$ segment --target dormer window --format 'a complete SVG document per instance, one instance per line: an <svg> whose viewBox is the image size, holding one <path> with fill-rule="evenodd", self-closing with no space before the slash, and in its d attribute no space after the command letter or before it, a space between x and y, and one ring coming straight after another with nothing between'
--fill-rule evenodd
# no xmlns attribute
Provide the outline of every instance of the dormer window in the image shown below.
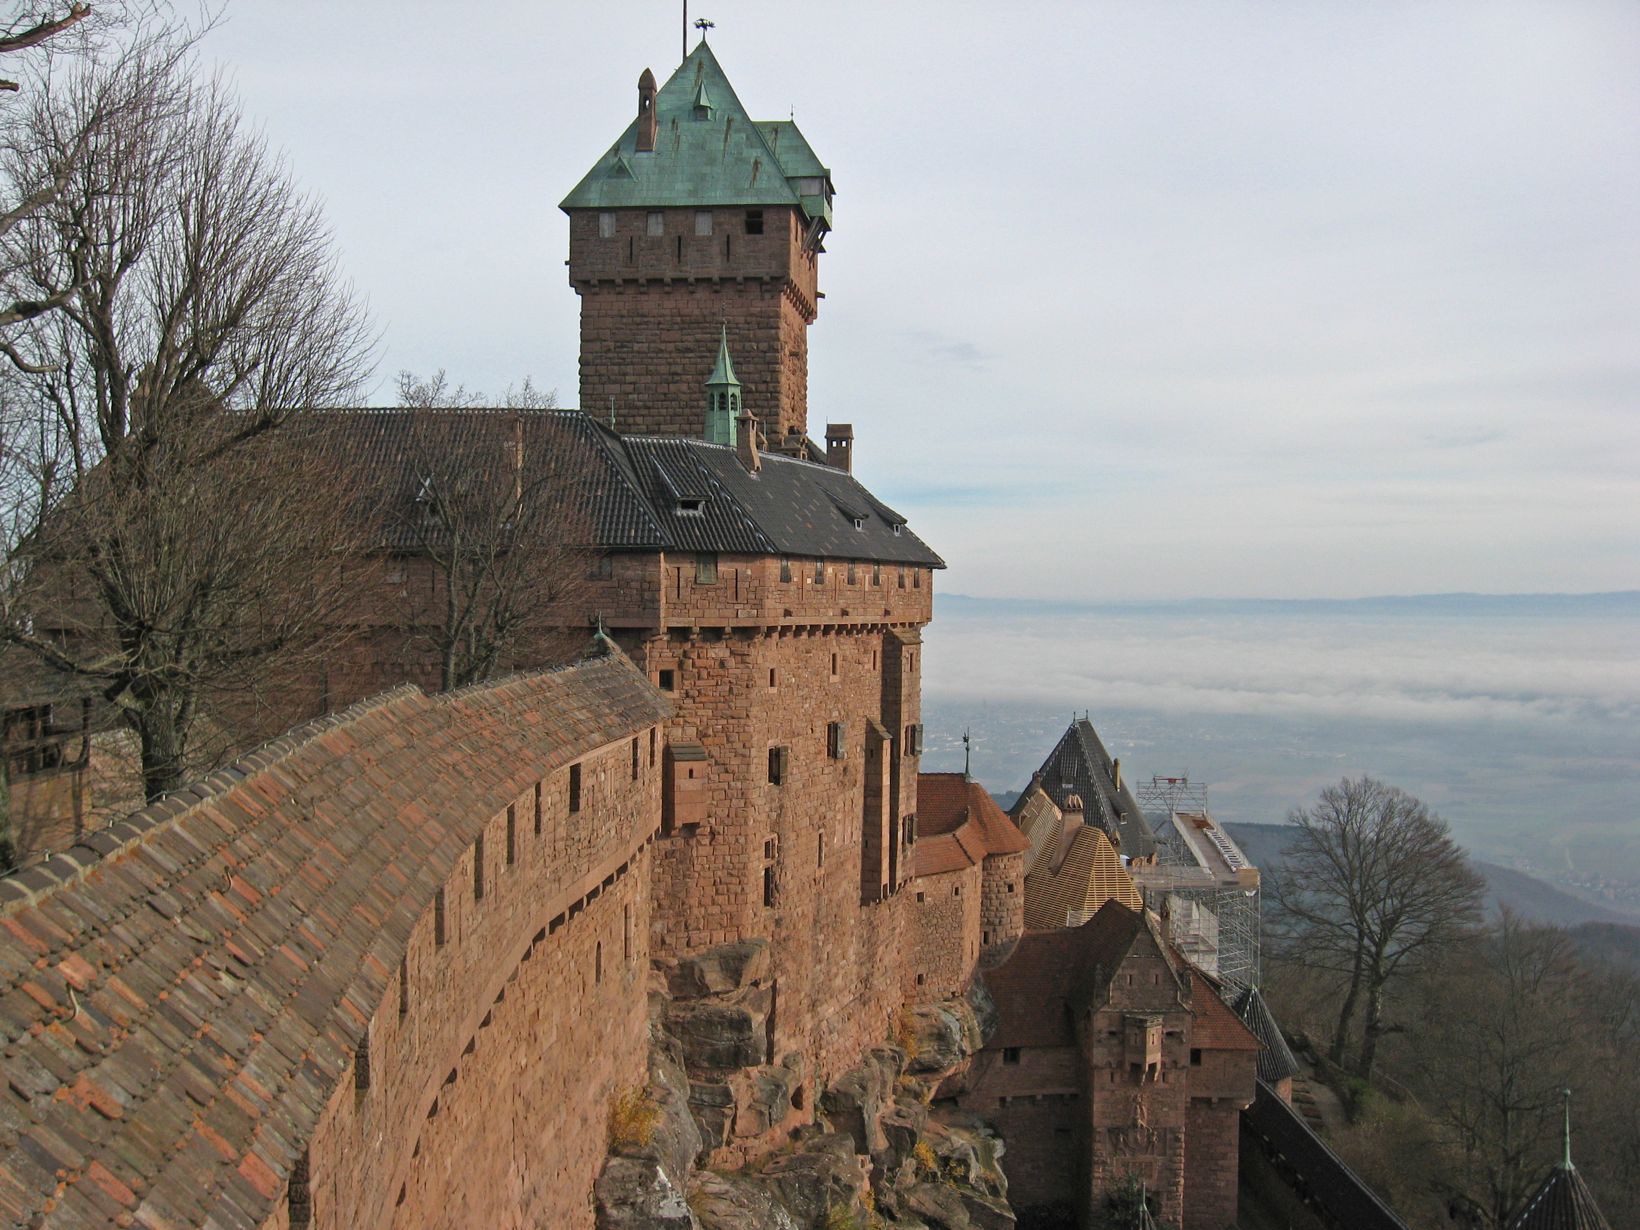
<svg viewBox="0 0 1640 1230"><path fill-rule="evenodd" d="M857 531L863 532L865 523L865 518L857 516L852 519L853 528Z"/></svg>
<svg viewBox="0 0 1640 1230"><path fill-rule="evenodd" d="M892 532L896 537L900 536L903 528L903 523L896 522L892 524Z"/></svg>
<svg viewBox="0 0 1640 1230"><path fill-rule="evenodd" d="M680 497L678 501L678 515L693 516L704 516L704 499L693 497Z"/></svg>

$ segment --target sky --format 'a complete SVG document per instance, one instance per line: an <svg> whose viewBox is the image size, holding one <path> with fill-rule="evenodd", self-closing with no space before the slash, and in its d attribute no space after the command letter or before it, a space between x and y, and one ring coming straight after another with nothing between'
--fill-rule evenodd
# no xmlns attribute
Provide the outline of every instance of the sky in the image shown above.
<svg viewBox="0 0 1640 1230"><path fill-rule="evenodd" d="M901 3L694 0L725 71L755 118L794 117L836 179L836 219L819 275L826 298L810 335L810 435L832 420L855 424L857 475L946 557L948 592L1101 601L1194 597L1344 597L1387 593L1609 591L1640 587L1640 5L1556 0L1523 2ZM558 203L631 121L643 67L664 80L681 57L680 2L599 3L232 0L202 54L225 68L301 183L324 200L344 266L368 297L382 332L375 402L390 402L395 372L446 369L452 381L495 393L526 375L576 405L577 300L566 281L567 225Z"/></svg>

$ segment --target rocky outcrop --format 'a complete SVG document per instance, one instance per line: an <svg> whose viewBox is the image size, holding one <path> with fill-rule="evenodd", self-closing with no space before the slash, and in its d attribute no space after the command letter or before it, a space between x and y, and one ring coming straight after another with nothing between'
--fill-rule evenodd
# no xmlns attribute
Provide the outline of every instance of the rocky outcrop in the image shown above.
<svg viewBox="0 0 1640 1230"><path fill-rule="evenodd" d="M730 945L671 964L657 973L666 993L652 997L652 1050L641 1132L612 1133L612 1153L595 1191L600 1230L1010 1230L1016 1223L1007 1203L1001 1142L978 1120L931 1106L936 1094L963 1086L970 1061L996 1023L995 1007L978 982L964 998L905 1010L893 1041L878 1047L819 1093L811 1120L800 1109L805 1072L801 1055L771 1055L767 947L760 942Z"/></svg>

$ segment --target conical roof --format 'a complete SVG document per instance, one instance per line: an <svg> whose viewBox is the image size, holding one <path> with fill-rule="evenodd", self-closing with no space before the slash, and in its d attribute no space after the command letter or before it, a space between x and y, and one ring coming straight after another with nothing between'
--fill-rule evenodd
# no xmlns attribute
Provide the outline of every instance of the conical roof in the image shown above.
<svg viewBox="0 0 1640 1230"><path fill-rule="evenodd" d="M1563 1164L1553 1168L1510 1226L1510 1230L1612 1230L1598 1207L1590 1190L1574 1166Z"/></svg>
<svg viewBox="0 0 1640 1230"><path fill-rule="evenodd" d="M653 151L638 151L636 118L561 204L563 209L690 206L799 206L815 217L818 206L803 189L805 177L814 178L818 161L792 123L760 125L751 120L706 41L700 42L655 95L656 138ZM818 171L829 183L829 172Z"/></svg>
<svg viewBox="0 0 1640 1230"><path fill-rule="evenodd" d="M1259 1079L1273 1085L1283 1079L1298 1075L1302 1069L1286 1043L1280 1029L1257 987L1249 987L1236 999L1234 1006L1236 1013L1263 1045L1258 1057L1257 1074Z"/></svg>
<svg viewBox="0 0 1640 1230"><path fill-rule="evenodd" d="M729 350L727 344L725 325L720 338L720 348L713 370L705 383L707 387L722 385L728 385L738 387L740 383L735 375Z"/></svg>

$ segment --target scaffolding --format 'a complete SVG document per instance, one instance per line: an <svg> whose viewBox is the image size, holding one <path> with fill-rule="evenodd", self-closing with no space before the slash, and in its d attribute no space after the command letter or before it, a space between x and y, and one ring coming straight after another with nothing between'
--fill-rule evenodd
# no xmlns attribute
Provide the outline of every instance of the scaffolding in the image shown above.
<svg viewBox="0 0 1640 1230"><path fill-rule="evenodd" d="M1183 776L1156 777L1136 786L1135 794L1156 836L1156 861L1128 868L1149 906L1165 919L1170 940L1193 965L1237 991L1259 984L1261 910L1259 873L1228 834L1211 819L1206 786Z"/></svg>

